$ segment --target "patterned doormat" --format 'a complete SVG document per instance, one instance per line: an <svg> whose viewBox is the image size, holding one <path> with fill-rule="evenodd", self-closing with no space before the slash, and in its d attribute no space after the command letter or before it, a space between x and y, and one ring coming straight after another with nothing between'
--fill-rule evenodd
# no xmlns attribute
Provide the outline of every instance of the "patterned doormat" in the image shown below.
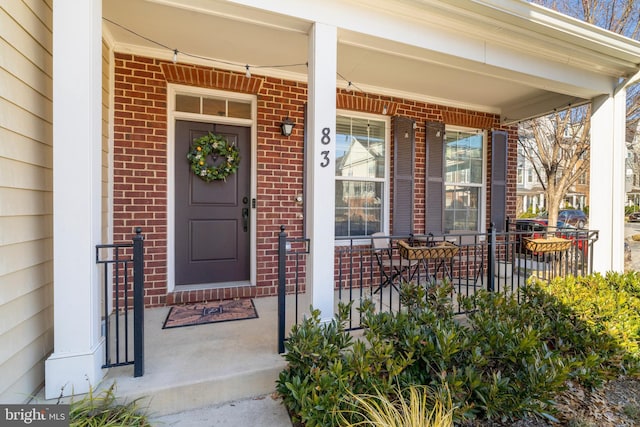
<svg viewBox="0 0 640 427"><path fill-rule="evenodd" d="M214 302L189 304L181 306L172 306L163 325L163 329L181 327L244 319L259 318L252 299L239 299L237 300L231 300Z"/></svg>

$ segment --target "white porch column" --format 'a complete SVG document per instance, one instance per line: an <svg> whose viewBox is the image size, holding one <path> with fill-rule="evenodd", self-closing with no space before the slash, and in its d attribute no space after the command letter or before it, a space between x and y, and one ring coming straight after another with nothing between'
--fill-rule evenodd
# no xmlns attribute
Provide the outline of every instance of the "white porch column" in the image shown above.
<svg viewBox="0 0 640 427"><path fill-rule="evenodd" d="M307 194L306 214L307 222L307 234L310 239L310 251L307 261L307 282L311 288L313 308L320 310L322 319L327 321L333 317L334 307L334 250L335 216L335 152L337 33L336 27L315 22L310 32L309 42L308 89L309 94L308 113L308 150L306 166Z"/></svg>
<svg viewBox="0 0 640 427"><path fill-rule="evenodd" d="M54 352L45 362L45 398L54 398L60 395L62 388L65 395L83 393L100 382L103 376L101 367L104 356L103 341L100 328L101 318L99 283L95 258L95 246L100 241L101 105L101 28L102 0L55 0L53 4L53 150L54 310Z"/></svg>
<svg viewBox="0 0 640 427"><path fill-rule="evenodd" d="M591 169L589 223L589 229L600 230L599 238L594 247L594 271L599 272L613 271L622 272L624 268L624 221L625 173L625 125L626 107L625 102L626 90L622 89L614 95L597 97L593 101L593 109L591 121Z"/></svg>

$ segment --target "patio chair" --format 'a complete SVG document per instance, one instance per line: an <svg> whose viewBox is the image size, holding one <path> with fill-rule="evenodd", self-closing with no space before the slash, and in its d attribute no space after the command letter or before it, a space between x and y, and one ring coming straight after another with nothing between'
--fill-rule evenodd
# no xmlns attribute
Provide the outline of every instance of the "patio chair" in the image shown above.
<svg viewBox="0 0 640 427"><path fill-rule="evenodd" d="M404 274L409 273L411 268L416 268L418 261L411 260L403 260L400 256L395 254L390 244L390 239L381 232L371 234L372 242L372 247L380 272L381 283L373 293L380 292L383 288L389 285L393 287L396 291L400 291L396 285L396 281L406 281Z"/></svg>
<svg viewBox="0 0 640 427"><path fill-rule="evenodd" d="M459 261L462 261L464 265L458 273L458 285L461 285L464 281L466 286L480 287L484 287L484 274L485 268L483 258L483 241L479 239L480 236L467 230L451 230L447 236L446 239L456 244L462 248L466 248L465 251Z"/></svg>

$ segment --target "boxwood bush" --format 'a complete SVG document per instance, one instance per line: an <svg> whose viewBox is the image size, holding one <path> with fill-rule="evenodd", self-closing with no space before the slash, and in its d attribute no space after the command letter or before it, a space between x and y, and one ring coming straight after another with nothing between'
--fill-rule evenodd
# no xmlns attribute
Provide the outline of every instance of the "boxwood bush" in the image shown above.
<svg viewBox="0 0 640 427"><path fill-rule="evenodd" d="M611 274L580 278L568 277L547 282L533 278L522 290L519 298L481 291L461 301L470 313L463 319L455 318L451 307L451 288L445 285L426 289L414 284L404 284L400 290L404 309L396 313L376 312L373 302L365 302L362 307L364 334L356 340L345 329L349 307L343 305L331 323L321 323L319 312L312 309L310 316L292 329L286 348L287 368L279 374L277 388L294 419L309 427L338 425L357 395L385 395L392 398L396 389L425 385L444 401L450 400L454 409L454 419L461 424L475 419L507 421L532 416L554 419L553 399L569 379L590 387L599 387L605 379L621 374L637 375L640 364L640 278L637 273ZM358 415L352 411L350 423L359 422Z"/></svg>

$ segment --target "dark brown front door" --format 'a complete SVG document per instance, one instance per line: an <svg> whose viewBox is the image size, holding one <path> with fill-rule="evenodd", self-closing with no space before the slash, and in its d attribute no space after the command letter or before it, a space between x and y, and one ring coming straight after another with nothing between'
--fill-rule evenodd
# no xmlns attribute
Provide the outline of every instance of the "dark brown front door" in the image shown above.
<svg viewBox="0 0 640 427"><path fill-rule="evenodd" d="M250 234L249 230L251 209L250 202L250 128L186 121L177 121L175 136L175 285L206 284L228 282L247 281L250 277L249 253L250 249ZM194 139L209 133L225 136L230 143L235 143L239 150L240 162L237 172L227 177L226 181L213 181L208 183L193 174L190 168L190 163L186 156Z"/></svg>

